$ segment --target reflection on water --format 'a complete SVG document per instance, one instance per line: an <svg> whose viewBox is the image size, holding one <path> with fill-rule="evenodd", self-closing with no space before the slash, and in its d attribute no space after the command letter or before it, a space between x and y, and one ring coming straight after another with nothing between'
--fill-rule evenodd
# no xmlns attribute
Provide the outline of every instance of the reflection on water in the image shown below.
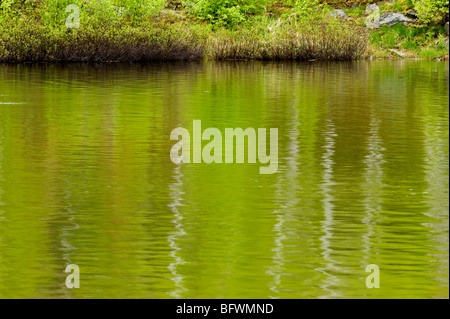
<svg viewBox="0 0 450 319"><path fill-rule="evenodd" d="M169 186L172 191L173 203L170 203L169 205L175 217L173 221L175 229L174 233L168 236L169 245L171 249L170 255L173 257L174 261L168 267L172 274L171 278L174 282L177 289L174 292L170 293L171 297L180 298L182 293L186 290L183 286L183 277L177 273L177 267L181 266L184 263L182 258L176 254L182 249L177 246L177 239L182 236L186 235L186 232L184 231L182 222L183 218L179 211L177 207L183 205L181 204L182 198L181 199L182 192L182 173L180 172L181 168L179 166L174 168L175 178L175 183Z"/></svg>
<svg viewBox="0 0 450 319"><path fill-rule="evenodd" d="M272 293L269 297L277 299L280 294L282 278L285 261L283 250L285 248L283 243L287 236L285 236L286 229L286 225L292 221L293 217L292 213L298 203L299 199L295 193L295 188L290 185L294 185L299 175L297 158L299 157L299 139L300 133L298 129L298 111L295 107L297 100L295 99L291 101L288 111L290 118L287 124L288 133L287 156L281 161L286 163L286 168L283 173L278 175L276 197L280 199L279 208L274 212L277 216L276 222L273 228L275 234L274 238L273 257L272 257L274 265L270 267L268 274L274 278L269 287Z"/></svg>
<svg viewBox="0 0 450 319"><path fill-rule="evenodd" d="M325 142L323 147L324 153L322 157L323 175L321 186L323 197L323 218L321 221L323 234L320 238L321 243L322 257L324 261L324 267L318 269L325 274L324 282L321 286L329 295L329 297L338 297L339 290L333 288L339 286L339 278L332 273L343 271L339 267L339 263L333 260L333 251L331 245L331 240L333 236L333 229L335 226L333 220L334 203L333 191L333 187L335 184L333 181L333 168L334 164L333 160L335 144L334 138L336 137L335 129L333 123L327 120L326 127Z"/></svg>
<svg viewBox="0 0 450 319"><path fill-rule="evenodd" d="M0 65L0 297L113 298L392 298L404 297L448 298L448 214L449 210L448 167L449 63L395 61L347 63L229 63L61 65ZM233 128L279 128L279 169L275 175L259 175L259 164L173 164L169 158L171 130L179 126L191 129L195 119L202 119L202 127ZM65 286L67 264L77 264L81 271L81 289L68 290ZM378 264L381 272L381 289L366 289L367 264Z"/></svg>

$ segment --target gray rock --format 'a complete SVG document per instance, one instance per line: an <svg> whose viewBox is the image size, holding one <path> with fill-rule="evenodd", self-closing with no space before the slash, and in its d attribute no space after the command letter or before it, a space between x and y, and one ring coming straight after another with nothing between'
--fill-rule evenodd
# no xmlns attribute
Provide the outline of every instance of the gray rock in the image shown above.
<svg viewBox="0 0 450 319"><path fill-rule="evenodd" d="M330 14L331 17L340 18L345 18L347 16L345 12L345 11L339 9L335 9L331 11Z"/></svg>
<svg viewBox="0 0 450 319"><path fill-rule="evenodd" d="M449 22L446 22L445 26L444 27L447 34L448 36L449 34Z"/></svg>
<svg viewBox="0 0 450 319"><path fill-rule="evenodd" d="M373 11L378 11L379 13L379 9L380 10L378 5L374 4L371 4L367 5L365 12L366 14L370 14Z"/></svg>
<svg viewBox="0 0 450 319"><path fill-rule="evenodd" d="M390 27L398 23L409 23L413 22L412 20L408 18L404 15L396 12L383 12L380 17L380 25L386 25Z"/></svg>
<svg viewBox="0 0 450 319"><path fill-rule="evenodd" d="M380 11L379 7L375 4L369 4L366 8L366 9L365 13L369 16L366 19L365 23L367 28L380 28Z"/></svg>

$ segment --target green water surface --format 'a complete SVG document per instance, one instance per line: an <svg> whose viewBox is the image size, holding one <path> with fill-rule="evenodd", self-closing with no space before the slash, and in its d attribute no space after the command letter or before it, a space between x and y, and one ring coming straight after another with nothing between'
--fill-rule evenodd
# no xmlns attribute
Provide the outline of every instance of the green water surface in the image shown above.
<svg viewBox="0 0 450 319"><path fill-rule="evenodd" d="M138 64L0 65L0 298L449 298L449 62L374 61L346 63L271 63L249 62L228 63ZM260 164L172 164L169 154L171 148L170 131L179 126L192 130L193 120L202 120L202 128L279 128L279 161L277 174L259 175ZM81 288L67 289L65 269L71 263L81 267ZM380 268L380 288L367 289L365 268L372 263Z"/></svg>

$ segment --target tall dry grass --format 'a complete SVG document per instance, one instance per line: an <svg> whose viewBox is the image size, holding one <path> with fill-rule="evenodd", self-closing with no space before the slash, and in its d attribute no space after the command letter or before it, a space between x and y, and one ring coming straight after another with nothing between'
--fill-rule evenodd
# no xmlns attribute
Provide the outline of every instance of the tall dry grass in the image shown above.
<svg viewBox="0 0 450 319"><path fill-rule="evenodd" d="M222 30L209 40L208 48L211 58L218 60L234 60L245 59L268 60L352 60L362 57L368 46L368 33L364 28L337 23L323 22L314 24L285 24L281 23L268 26L265 30L240 29L235 31Z"/></svg>
<svg viewBox="0 0 450 319"><path fill-rule="evenodd" d="M214 30L198 25L190 25L183 23L169 23L162 21L148 21L135 25L116 23L98 25L84 24L78 29L54 28L31 19L19 19L15 21L1 21L0 26L0 62L100 62L201 60L205 59L224 60L353 60L362 57L367 47L368 41L367 31L361 28L340 23L322 22L313 24L276 21L267 25L252 25L233 30L226 29Z"/></svg>

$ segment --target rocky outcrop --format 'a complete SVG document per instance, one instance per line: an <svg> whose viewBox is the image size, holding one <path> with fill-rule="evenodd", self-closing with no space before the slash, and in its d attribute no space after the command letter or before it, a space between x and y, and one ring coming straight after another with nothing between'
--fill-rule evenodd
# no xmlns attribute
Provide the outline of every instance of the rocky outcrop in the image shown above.
<svg viewBox="0 0 450 319"><path fill-rule="evenodd" d="M331 11L330 14L331 17L340 18L346 18L347 16L347 15L344 10L339 9L335 9Z"/></svg>
<svg viewBox="0 0 450 319"><path fill-rule="evenodd" d="M369 16L366 19L366 27L371 29L374 28L380 28L380 24L379 20L380 14L379 16L380 8L375 4L370 4L366 7L365 14Z"/></svg>
<svg viewBox="0 0 450 319"><path fill-rule="evenodd" d="M379 6L375 4L368 4L366 8L365 13L368 14L372 13L372 11L377 11L379 12L380 10Z"/></svg>
<svg viewBox="0 0 450 319"><path fill-rule="evenodd" d="M404 23L402 24L408 23L412 23L413 21L405 16L405 15L395 12L383 12L380 17L380 21L379 21L381 26L383 25L392 26L398 23Z"/></svg>

